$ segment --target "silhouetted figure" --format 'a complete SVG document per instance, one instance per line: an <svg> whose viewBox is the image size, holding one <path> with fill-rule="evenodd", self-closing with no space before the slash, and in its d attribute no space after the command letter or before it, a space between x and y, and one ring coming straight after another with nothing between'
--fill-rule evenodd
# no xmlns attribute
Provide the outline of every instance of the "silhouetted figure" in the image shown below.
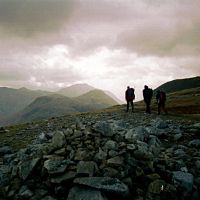
<svg viewBox="0 0 200 200"><path fill-rule="evenodd" d="M133 100L135 99L134 88L130 88L128 85L126 92L125 93L125 98L127 102L127 110L126 110L128 113L129 109L129 104L131 104L132 110L133 113L134 109Z"/></svg>
<svg viewBox="0 0 200 200"><path fill-rule="evenodd" d="M165 107L166 97L166 93L163 91L158 90L156 95L156 99L158 106L158 116L161 112L161 108L165 113L166 115L167 113L167 111Z"/></svg>
<svg viewBox="0 0 200 200"><path fill-rule="evenodd" d="M146 113L149 113L150 115L151 111L150 106L152 97L153 95L153 90L146 85L145 84L143 91L143 95L144 101L146 105Z"/></svg>

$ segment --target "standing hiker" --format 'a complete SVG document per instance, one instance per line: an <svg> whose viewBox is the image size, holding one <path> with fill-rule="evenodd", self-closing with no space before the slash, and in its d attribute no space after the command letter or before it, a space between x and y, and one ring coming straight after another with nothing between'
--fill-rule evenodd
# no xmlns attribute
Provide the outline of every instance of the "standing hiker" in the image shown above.
<svg viewBox="0 0 200 200"><path fill-rule="evenodd" d="M128 85L126 92L125 93L125 98L127 103L127 107L126 112L130 111L129 110L129 104L131 104L132 110L133 113L134 109L133 100L135 99L134 88L130 88Z"/></svg>
<svg viewBox="0 0 200 200"><path fill-rule="evenodd" d="M143 91L143 95L144 101L146 105L146 113L150 114L151 112L150 106L152 97L153 95L153 90L146 85L145 84Z"/></svg>
<svg viewBox="0 0 200 200"><path fill-rule="evenodd" d="M156 99L158 106L158 116L161 112L161 108L165 113L166 115L167 113L167 111L165 107L166 97L166 93L163 91L158 90L156 95Z"/></svg>

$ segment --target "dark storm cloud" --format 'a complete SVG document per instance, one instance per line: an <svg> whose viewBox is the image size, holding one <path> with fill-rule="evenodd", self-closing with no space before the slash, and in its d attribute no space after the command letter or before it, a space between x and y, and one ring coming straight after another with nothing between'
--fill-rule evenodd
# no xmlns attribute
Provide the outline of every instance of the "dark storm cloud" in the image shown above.
<svg viewBox="0 0 200 200"><path fill-rule="evenodd" d="M4 34L14 35L26 37L30 37L32 35L39 34L37 33L47 32L58 29L66 22L68 17L73 9L73 0L0 0L0 30L4 32Z"/></svg>

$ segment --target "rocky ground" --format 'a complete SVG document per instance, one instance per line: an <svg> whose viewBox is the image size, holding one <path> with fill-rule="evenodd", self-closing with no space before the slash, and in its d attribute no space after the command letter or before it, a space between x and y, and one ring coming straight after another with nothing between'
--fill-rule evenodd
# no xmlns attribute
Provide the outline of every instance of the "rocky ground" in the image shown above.
<svg viewBox="0 0 200 200"><path fill-rule="evenodd" d="M134 200L177 200L196 200L200 198L200 123L186 118L169 115L164 115L158 116L154 113L150 115L146 115L143 111L136 109L134 113L124 113L125 107L120 106L114 108L99 112L71 115L22 125L0 128L0 135L1 142L0 147L0 199L61 200L117 200L121 199Z"/></svg>

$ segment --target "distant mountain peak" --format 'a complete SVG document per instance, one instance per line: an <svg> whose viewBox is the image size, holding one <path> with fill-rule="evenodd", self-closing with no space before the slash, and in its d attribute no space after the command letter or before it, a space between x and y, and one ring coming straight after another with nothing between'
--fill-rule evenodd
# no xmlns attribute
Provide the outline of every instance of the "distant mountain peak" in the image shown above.
<svg viewBox="0 0 200 200"><path fill-rule="evenodd" d="M28 91L29 89L25 87L22 87L17 90L24 91Z"/></svg>
<svg viewBox="0 0 200 200"><path fill-rule="evenodd" d="M69 97L77 97L83 94L95 89L95 88L85 83L79 83L81 84L76 84L63 88L56 92L59 94Z"/></svg>

